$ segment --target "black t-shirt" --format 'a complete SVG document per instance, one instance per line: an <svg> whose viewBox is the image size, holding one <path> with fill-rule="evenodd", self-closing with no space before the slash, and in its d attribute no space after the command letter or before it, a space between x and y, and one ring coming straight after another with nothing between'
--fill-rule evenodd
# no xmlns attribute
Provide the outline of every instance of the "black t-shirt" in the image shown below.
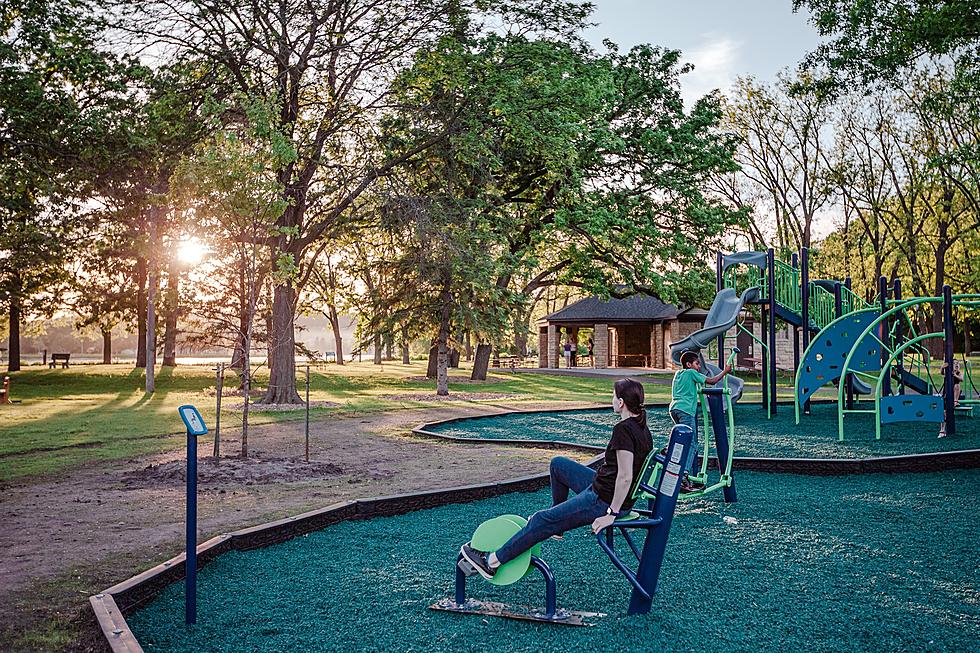
<svg viewBox="0 0 980 653"><path fill-rule="evenodd" d="M633 452L633 482L635 486L637 476L642 472L643 465L653 446L651 433L647 427L641 427L636 417L619 421L614 427L612 436L605 451L603 463L598 470L593 482L592 487L600 499L607 503L612 503L618 471L616 451L621 450ZM633 503L632 498L628 496L619 510L630 509Z"/></svg>

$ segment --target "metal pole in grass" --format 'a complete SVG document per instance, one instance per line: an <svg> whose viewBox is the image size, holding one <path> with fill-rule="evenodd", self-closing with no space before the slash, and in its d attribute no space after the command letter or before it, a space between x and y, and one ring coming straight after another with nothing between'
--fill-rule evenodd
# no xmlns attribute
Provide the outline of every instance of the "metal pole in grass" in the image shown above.
<svg viewBox="0 0 980 653"><path fill-rule="evenodd" d="M214 436L213 453L213 457L217 460L220 454L220 425L221 405L223 389L223 385L224 363L218 363L216 369L216 418Z"/></svg>
<svg viewBox="0 0 980 653"><path fill-rule="evenodd" d="M192 405L183 405L177 409L187 429L186 497L185 550L185 624L192 625L196 623L196 578L197 556L196 552L197 508L197 438L207 433L207 428L197 408Z"/></svg>
<svg viewBox="0 0 980 653"><path fill-rule="evenodd" d="M306 395L305 418L305 459L308 464L309 460L309 451L310 447L309 432L310 402L310 367L308 363L306 366L306 377L305 381L306 385Z"/></svg>

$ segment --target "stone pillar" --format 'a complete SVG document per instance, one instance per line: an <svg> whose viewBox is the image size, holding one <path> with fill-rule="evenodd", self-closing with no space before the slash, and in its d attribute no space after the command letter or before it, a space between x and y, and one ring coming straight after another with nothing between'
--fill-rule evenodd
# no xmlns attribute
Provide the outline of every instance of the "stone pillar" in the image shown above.
<svg viewBox="0 0 980 653"><path fill-rule="evenodd" d="M662 348L660 345L660 339L658 336L662 337L662 330L659 323L651 324L650 335L650 366L656 368L663 367L661 358L662 356Z"/></svg>
<svg viewBox="0 0 980 653"><path fill-rule="evenodd" d="M609 356L607 359L607 365L614 367L618 366L619 344L618 330L612 327L609 331L608 343L609 341Z"/></svg>
<svg viewBox="0 0 980 653"><path fill-rule="evenodd" d="M594 351L595 367L598 369L603 369L608 367L609 359L609 330L607 324L596 324L594 327L594 333L593 337L594 343Z"/></svg>
<svg viewBox="0 0 980 653"><path fill-rule="evenodd" d="M547 328L547 368L558 368L558 351L559 347L557 329L555 325L549 324Z"/></svg>
<svg viewBox="0 0 980 653"><path fill-rule="evenodd" d="M576 345L576 350L572 352L571 366L575 367L578 363L578 354L579 356L578 347L579 330L577 327L570 329L570 336L571 342Z"/></svg>
<svg viewBox="0 0 980 653"><path fill-rule="evenodd" d="M546 368L548 364L548 330L545 328L539 328L538 341L538 368Z"/></svg>
<svg viewBox="0 0 980 653"><path fill-rule="evenodd" d="M665 344L665 351L668 350L673 343L677 342L681 339L679 333L679 321L675 319L670 322L669 329L669 340ZM673 365L672 360L671 363Z"/></svg>

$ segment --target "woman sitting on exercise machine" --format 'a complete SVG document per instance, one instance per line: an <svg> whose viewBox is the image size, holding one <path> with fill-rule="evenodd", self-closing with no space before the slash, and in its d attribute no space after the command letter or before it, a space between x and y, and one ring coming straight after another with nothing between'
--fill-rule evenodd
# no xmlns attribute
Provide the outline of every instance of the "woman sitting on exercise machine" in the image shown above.
<svg viewBox="0 0 980 653"><path fill-rule="evenodd" d="M645 461L653 446L643 407L644 395L643 385L633 379L621 379L615 383L612 408L622 418L614 427L602 464L597 471L565 457L553 458L549 467L553 506L532 515L527 524L495 552L477 551L468 542L461 547L460 553L485 579L492 578L498 568L549 537L561 537L564 532L591 523L593 532L597 532L613 523L618 516L629 511L633 502L631 497L633 482L641 473ZM576 496L569 499L570 490L576 491Z"/></svg>

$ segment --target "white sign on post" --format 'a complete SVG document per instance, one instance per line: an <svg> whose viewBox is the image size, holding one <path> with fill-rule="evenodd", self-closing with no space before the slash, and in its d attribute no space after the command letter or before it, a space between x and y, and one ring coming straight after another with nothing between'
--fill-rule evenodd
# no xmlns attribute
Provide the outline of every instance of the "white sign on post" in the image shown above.
<svg viewBox="0 0 980 653"><path fill-rule="evenodd" d="M178 409L182 419L189 432L193 435L203 435L209 432L197 408L192 405L183 405Z"/></svg>

